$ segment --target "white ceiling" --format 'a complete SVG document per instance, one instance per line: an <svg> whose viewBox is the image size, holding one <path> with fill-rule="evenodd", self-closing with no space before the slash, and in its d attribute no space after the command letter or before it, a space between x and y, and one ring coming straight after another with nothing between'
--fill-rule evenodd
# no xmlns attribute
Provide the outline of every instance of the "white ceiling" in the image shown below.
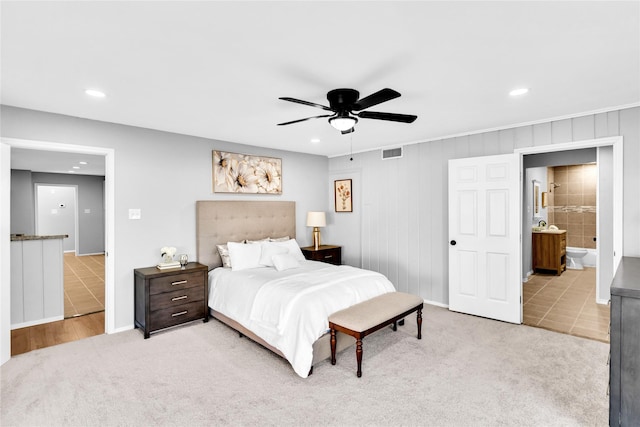
<svg viewBox="0 0 640 427"><path fill-rule="evenodd" d="M1 1L1 99L3 104L265 147L332 156L365 150L425 141L448 136L639 104L640 100L640 2L577 1L555 2L399 2L260 1L140 2L19 2ZM326 105L326 91L341 87L355 88L363 97L388 86L400 92L402 97L370 108L374 111L414 114L419 118L412 124L361 119L352 135L340 135L324 118L281 127L277 123L323 114L322 110L277 99L283 95ZM83 90L94 87L107 93L104 99L89 98ZM515 99L507 93L518 87L531 87L530 93Z"/></svg>

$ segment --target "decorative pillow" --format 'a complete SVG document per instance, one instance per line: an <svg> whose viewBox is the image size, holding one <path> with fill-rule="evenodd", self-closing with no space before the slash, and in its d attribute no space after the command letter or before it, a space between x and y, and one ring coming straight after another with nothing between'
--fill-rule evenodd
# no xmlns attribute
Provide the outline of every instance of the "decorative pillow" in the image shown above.
<svg viewBox="0 0 640 427"><path fill-rule="evenodd" d="M261 246L261 251L260 264L267 266L273 267L274 265L272 258L274 255L288 253L288 249L282 246L269 242L264 242Z"/></svg>
<svg viewBox="0 0 640 427"><path fill-rule="evenodd" d="M292 255L299 261L304 261L305 258L296 240L291 238L290 240L283 242L273 242L273 244L281 246L287 248L288 253Z"/></svg>
<svg viewBox="0 0 640 427"><path fill-rule="evenodd" d="M245 243L250 244L261 243L265 242L269 242L270 239L267 236L267 238L256 240L245 240Z"/></svg>
<svg viewBox="0 0 640 427"><path fill-rule="evenodd" d="M268 239L272 242L284 242L290 240L290 237L288 236L283 236L285 237L273 238Z"/></svg>
<svg viewBox="0 0 640 427"><path fill-rule="evenodd" d="M261 251L261 245L236 243L230 241L227 245L228 247L232 271L238 271L252 268L263 267L260 263Z"/></svg>
<svg viewBox="0 0 640 427"><path fill-rule="evenodd" d="M295 256L289 253L284 253L282 254L277 254L272 256L273 264L277 271L281 271L294 268L298 268L300 265L299 261L295 257Z"/></svg>
<svg viewBox="0 0 640 427"><path fill-rule="evenodd" d="M231 268L232 267L227 244L223 244L225 245L216 245L220 256L221 258L223 267L227 268Z"/></svg>

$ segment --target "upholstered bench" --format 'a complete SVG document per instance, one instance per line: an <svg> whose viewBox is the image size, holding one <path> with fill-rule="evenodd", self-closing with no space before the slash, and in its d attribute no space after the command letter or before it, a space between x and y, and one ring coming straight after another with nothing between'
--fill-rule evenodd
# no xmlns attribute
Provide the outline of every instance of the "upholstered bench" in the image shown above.
<svg viewBox="0 0 640 427"><path fill-rule="evenodd" d="M357 376L361 378L362 353L362 338L388 325L394 324L394 331L397 330L396 322L413 312L417 312L417 338L421 339L423 299L415 295L399 292L391 292L373 298L334 313L329 318L331 353L331 364L336 365L336 332L339 331L352 336L356 339Z"/></svg>

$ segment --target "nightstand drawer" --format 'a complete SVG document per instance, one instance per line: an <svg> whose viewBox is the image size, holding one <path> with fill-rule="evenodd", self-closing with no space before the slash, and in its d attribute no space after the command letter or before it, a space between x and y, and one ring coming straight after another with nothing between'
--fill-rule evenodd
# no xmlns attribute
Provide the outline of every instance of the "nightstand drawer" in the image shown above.
<svg viewBox="0 0 640 427"><path fill-rule="evenodd" d="M193 287L199 286L200 287L204 285L202 272L193 272L155 278L151 279L149 285L149 293L150 295Z"/></svg>
<svg viewBox="0 0 640 427"><path fill-rule="evenodd" d="M184 289L178 289L171 292L167 292L156 294L150 296L150 309L154 311L174 306L176 306L197 301L203 301L204 297L204 290L200 286L196 287L192 287Z"/></svg>
<svg viewBox="0 0 640 427"><path fill-rule="evenodd" d="M173 326L193 320L200 319L205 315L204 310L204 305L202 301L195 302L169 307L164 309L151 312L149 320L151 330L156 330L168 327Z"/></svg>
<svg viewBox="0 0 640 427"><path fill-rule="evenodd" d="M319 261L323 262L337 265L341 265L342 262L341 257L341 246L325 245L320 245L318 249L315 249L313 246L309 247L305 247L301 248L303 254L307 260Z"/></svg>

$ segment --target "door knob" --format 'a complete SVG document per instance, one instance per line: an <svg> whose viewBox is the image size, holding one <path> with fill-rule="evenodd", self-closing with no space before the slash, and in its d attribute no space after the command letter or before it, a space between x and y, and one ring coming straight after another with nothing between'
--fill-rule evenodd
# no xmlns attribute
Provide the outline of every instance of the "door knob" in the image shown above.
<svg viewBox="0 0 640 427"><path fill-rule="evenodd" d="M454 246L458 243L454 240L451 240L450 243L453 247Z"/></svg>

